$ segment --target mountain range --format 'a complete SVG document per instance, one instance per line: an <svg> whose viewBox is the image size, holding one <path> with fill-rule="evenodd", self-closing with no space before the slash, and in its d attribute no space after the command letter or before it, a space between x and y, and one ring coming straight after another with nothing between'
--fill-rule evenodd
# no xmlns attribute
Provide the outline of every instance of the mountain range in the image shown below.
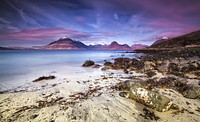
<svg viewBox="0 0 200 122"><path fill-rule="evenodd" d="M59 40L52 42L47 45L43 46L34 46L29 48L21 47L10 47L9 49L33 49L38 50L36 49L45 50L128 50L141 49L148 46L145 45L137 44L136 45L132 45L131 47L126 44L120 44L115 41L114 40L111 44L107 45L106 44L104 45L99 44L97 45L86 45L83 43L79 41L70 39L71 38L64 37L66 38L60 38ZM0 50L3 49L8 49L8 48L1 47Z"/></svg>
<svg viewBox="0 0 200 122"><path fill-rule="evenodd" d="M168 38L166 37L156 41L149 47L147 45L137 44L132 45L131 47L126 44L120 44L115 41L114 41L110 44L106 45L97 44L99 45L86 45L83 43L79 41L70 39L71 38L64 37L66 38L60 38L59 40L52 42L47 45L43 46L34 46L30 48L20 47L0 47L0 50L13 49L32 49L51 50L137 50L146 49L144 50L159 48L167 48L186 47L193 47L200 46L200 30L198 31L197 31L180 36L172 38Z"/></svg>

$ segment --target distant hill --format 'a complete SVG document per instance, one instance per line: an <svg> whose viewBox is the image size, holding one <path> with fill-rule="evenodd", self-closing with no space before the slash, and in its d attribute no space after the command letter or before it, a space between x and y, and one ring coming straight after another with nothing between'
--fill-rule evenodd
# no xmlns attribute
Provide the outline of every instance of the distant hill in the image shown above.
<svg viewBox="0 0 200 122"><path fill-rule="evenodd" d="M165 39L159 40L154 43L149 47L152 48L167 48L182 47L189 47L200 46L200 30L198 31L196 31L191 33L176 37L168 39Z"/></svg>
<svg viewBox="0 0 200 122"><path fill-rule="evenodd" d="M119 44L115 41L114 40L111 44L107 45L106 44L104 45L99 44L97 45L89 45L89 49L94 50L131 50L131 48L126 44Z"/></svg>
<svg viewBox="0 0 200 122"><path fill-rule="evenodd" d="M105 48L108 50L131 50L131 48L126 44L121 44L123 45L116 43L118 42L114 41L113 42Z"/></svg>
<svg viewBox="0 0 200 122"><path fill-rule="evenodd" d="M135 44L131 46L131 49L134 50L143 49L148 47L148 45L136 44Z"/></svg>
<svg viewBox="0 0 200 122"><path fill-rule="evenodd" d="M90 50L105 50L106 49L108 45L104 44L106 45L98 44L96 45L90 45L88 46Z"/></svg>

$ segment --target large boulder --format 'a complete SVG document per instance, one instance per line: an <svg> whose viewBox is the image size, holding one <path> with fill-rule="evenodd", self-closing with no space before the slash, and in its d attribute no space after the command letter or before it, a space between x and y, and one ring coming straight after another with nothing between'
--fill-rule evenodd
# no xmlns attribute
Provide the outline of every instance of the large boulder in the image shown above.
<svg viewBox="0 0 200 122"><path fill-rule="evenodd" d="M96 63L95 62L90 60L86 60L84 64L81 66L86 67L92 66Z"/></svg>
<svg viewBox="0 0 200 122"><path fill-rule="evenodd" d="M106 61L105 63L104 61L104 66L112 66L112 62Z"/></svg>
<svg viewBox="0 0 200 122"><path fill-rule="evenodd" d="M172 103L170 99L164 96L152 91L150 91L140 86L142 85L138 84L134 84L130 89L129 94L129 98L130 98L149 107L160 112L163 112L169 110L172 105Z"/></svg>

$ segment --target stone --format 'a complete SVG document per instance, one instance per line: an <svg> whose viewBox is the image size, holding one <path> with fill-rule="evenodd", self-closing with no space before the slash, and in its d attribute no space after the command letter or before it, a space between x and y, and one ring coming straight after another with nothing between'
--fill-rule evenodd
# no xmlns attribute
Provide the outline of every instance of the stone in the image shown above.
<svg viewBox="0 0 200 122"><path fill-rule="evenodd" d="M190 84L191 85L186 84L185 86L181 87L178 89L180 93L182 93L183 96L190 99L195 99L200 98L200 87L199 86L195 86Z"/></svg>
<svg viewBox="0 0 200 122"><path fill-rule="evenodd" d="M91 68L100 68L101 66L102 65L96 64Z"/></svg>
<svg viewBox="0 0 200 122"><path fill-rule="evenodd" d="M57 78L56 77L52 75L48 76L43 76L36 79L31 82L37 82L45 80L49 80Z"/></svg>
<svg viewBox="0 0 200 122"><path fill-rule="evenodd" d="M152 77L156 75L156 73L154 71L150 70L151 71L147 71L146 73L148 77Z"/></svg>
<svg viewBox="0 0 200 122"><path fill-rule="evenodd" d="M35 119L38 115L39 114L34 114L29 118L31 119Z"/></svg>
<svg viewBox="0 0 200 122"><path fill-rule="evenodd" d="M158 66L157 67L158 71L159 71L163 74L167 74L168 70L168 67L170 63L169 60L166 60L162 62L163 63Z"/></svg>
<svg viewBox="0 0 200 122"><path fill-rule="evenodd" d="M150 91L144 88L139 85L134 84L130 89L129 94L129 98L133 99L134 100L151 108L160 112L163 112L169 110L172 105L172 102L168 97L164 96L152 91Z"/></svg>
<svg viewBox="0 0 200 122"><path fill-rule="evenodd" d="M156 66L156 64L154 62L146 61L144 63L144 71L154 70Z"/></svg>
<svg viewBox="0 0 200 122"><path fill-rule="evenodd" d="M119 96L126 98L128 98L128 93L126 92L121 92L120 91Z"/></svg>
<svg viewBox="0 0 200 122"><path fill-rule="evenodd" d="M88 60L86 60L84 64L81 66L85 67L89 67L94 65L95 64L94 61Z"/></svg>
<svg viewBox="0 0 200 122"><path fill-rule="evenodd" d="M110 66L105 66L100 70L105 71L112 69L112 67Z"/></svg>
<svg viewBox="0 0 200 122"><path fill-rule="evenodd" d="M168 72L172 73L177 72L179 72L179 68L177 64L173 63L170 63L168 67Z"/></svg>
<svg viewBox="0 0 200 122"><path fill-rule="evenodd" d="M104 64L104 66L112 66L112 63L108 61L107 60Z"/></svg>

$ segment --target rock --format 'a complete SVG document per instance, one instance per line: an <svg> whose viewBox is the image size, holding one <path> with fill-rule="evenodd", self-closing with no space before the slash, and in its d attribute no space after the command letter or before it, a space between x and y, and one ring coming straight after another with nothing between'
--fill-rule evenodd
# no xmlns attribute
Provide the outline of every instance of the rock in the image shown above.
<svg viewBox="0 0 200 122"><path fill-rule="evenodd" d="M161 65L162 63L163 62L159 60L155 62L157 66L158 65Z"/></svg>
<svg viewBox="0 0 200 122"><path fill-rule="evenodd" d="M55 79L56 77L52 75L48 76L44 76L40 77L39 78L32 81L33 82L37 82L45 80Z"/></svg>
<svg viewBox="0 0 200 122"><path fill-rule="evenodd" d="M155 120L156 121L160 119L161 118L156 115L155 114L154 112L149 110L145 107L144 109L143 107L143 113L145 114L140 114L140 116L141 116L148 120Z"/></svg>
<svg viewBox="0 0 200 122"><path fill-rule="evenodd" d="M95 64L94 61L88 60L86 60L84 64L81 66L85 67L89 67L94 65Z"/></svg>
<svg viewBox="0 0 200 122"><path fill-rule="evenodd" d="M146 72L146 73L148 77L152 77L157 74L151 70L149 71Z"/></svg>
<svg viewBox="0 0 200 122"><path fill-rule="evenodd" d="M100 70L104 71L112 69L112 67L110 66L105 66Z"/></svg>
<svg viewBox="0 0 200 122"><path fill-rule="evenodd" d="M185 86L181 87L178 89L180 93L182 93L183 96L187 98L193 99L200 98L200 87L196 86L189 84L191 85L186 84Z"/></svg>
<svg viewBox="0 0 200 122"><path fill-rule="evenodd" d="M108 61L107 60L104 64L104 66L112 66L112 63Z"/></svg>
<svg viewBox="0 0 200 122"><path fill-rule="evenodd" d="M197 62L188 62L187 64L183 64L182 63L183 67L181 67L181 71L184 72L189 72L193 71L200 70L200 64Z"/></svg>
<svg viewBox="0 0 200 122"><path fill-rule="evenodd" d="M112 68L116 70L121 69L127 69L129 66L131 62L131 59L127 58L116 58L115 60L114 58L114 63L112 67Z"/></svg>
<svg viewBox="0 0 200 122"><path fill-rule="evenodd" d="M34 114L29 118L31 119L35 119L38 115L39 114Z"/></svg>
<svg viewBox="0 0 200 122"><path fill-rule="evenodd" d="M198 71L193 71L188 73L184 73L184 75L186 78L195 79L200 79L200 70L196 70Z"/></svg>
<svg viewBox="0 0 200 122"><path fill-rule="evenodd" d="M156 64L154 62L146 61L144 63L144 71L154 70L156 66Z"/></svg>
<svg viewBox="0 0 200 122"><path fill-rule="evenodd" d="M151 108L160 112L163 112L169 110L172 104L171 100L168 98L155 92L151 91L148 90L142 87L138 84L139 85L134 84L130 89L129 93L129 97L134 100Z"/></svg>
<svg viewBox="0 0 200 122"><path fill-rule="evenodd" d="M126 69L125 69L122 71L126 74L128 74L130 72Z"/></svg>
<svg viewBox="0 0 200 122"><path fill-rule="evenodd" d="M170 61L168 60L166 60L162 62L163 63L158 66L157 67L158 71L159 71L164 74L167 74L168 70L168 65L169 67Z"/></svg>
<svg viewBox="0 0 200 122"><path fill-rule="evenodd" d="M132 86L133 83L134 85L134 81L130 80L128 80L120 82L113 86L111 87L114 89L120 91L124 90L129 91L131 86Z"/></svg>
<svg viewBox="0 0 200 122"><path fill-rule="evenodd" d="M144 62L143 61L139 61L133 58L131 62L131 66L129 67L133 67L137 69L138 70L144 69L143 68L144 66Z"/></svg>
<svg viewBox="0 0 200 122"><path fill-rule="evenodd" d="M119 96L126 98L128 98L128 93L126 92L121 92L120 91Z"/></svg>
<svg viewBox="0 0 200 122"><path fill-rule="evenodd" d="M102 65L96 64L91 68L100 68L101 66Z"/></svg>
<svg viewBox="0 0 200 122"><path fill-rule="evenodd" d="M177 72L179 72L179 68L177 64L173 63L170 63L168 67L168 72L172 73Z"/></svg>

